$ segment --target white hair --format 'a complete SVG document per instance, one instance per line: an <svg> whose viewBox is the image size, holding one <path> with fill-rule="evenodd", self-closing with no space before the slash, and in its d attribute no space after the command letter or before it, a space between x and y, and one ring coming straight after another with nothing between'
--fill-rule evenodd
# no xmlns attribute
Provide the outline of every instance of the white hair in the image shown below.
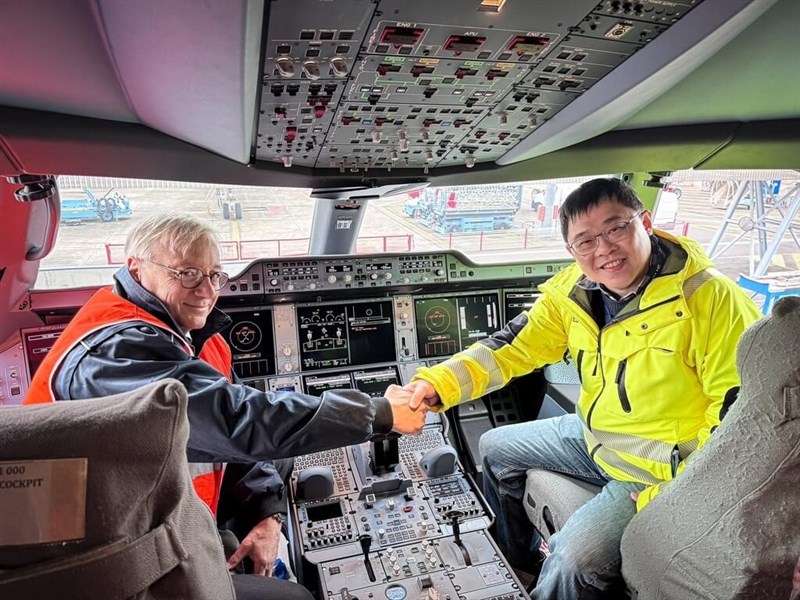
<svg viewBox="0 0 800 600"><path fill-rule="evenodd" d="M178 255L184 256L197 242L205 239L217 244L219 243L216 233L206 224L192 216L176 214L157 214L140 221L129 230L125 245L125 257L130 258L151 259L154 248L158 247L169 250Z"/></svg>

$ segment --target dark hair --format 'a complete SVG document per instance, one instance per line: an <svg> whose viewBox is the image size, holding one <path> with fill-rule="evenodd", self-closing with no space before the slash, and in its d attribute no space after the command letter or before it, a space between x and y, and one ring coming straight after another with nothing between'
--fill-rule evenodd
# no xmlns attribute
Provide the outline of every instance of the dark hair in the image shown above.
<svg viewBox="0 0 800 600"><path fill-rule="evenodd" d="M567 196L560 210L559 218L563 239L568 242L567 235L569 223L577 217L587 213L589 209L597 205L602 201L607 199L615 201L634 210L639 211L645 208L633 189L630 185L618 178L597 178L584 183Z"/></svg>

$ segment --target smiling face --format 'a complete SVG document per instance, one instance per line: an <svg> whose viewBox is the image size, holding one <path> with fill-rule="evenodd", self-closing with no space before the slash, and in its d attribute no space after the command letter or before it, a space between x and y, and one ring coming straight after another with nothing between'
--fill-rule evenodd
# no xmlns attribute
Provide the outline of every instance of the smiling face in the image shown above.
<svg viewBox="0 0 800 600"><path fill-rule="evenodd" d="M652 223L649 211L643 211L640 217L633 219L628 227L629 235L624 239L613 243L600 236L595 251L585 256L579 255L568 246L568 251L573 255L584 274L590 279L600 284L621 297L635 291L647 272L652 248L649 236L652 232ZM585 213L577 215L569 222L567 233L568 244L583 236L599 234L607 228L621 221L627 221L633 217L637 211L605 196L598 204L589 208Z"/></svg>
<svg viewBox="0 0 800 600"><path fill-rule="evenodd" d="M219 296L219 291L214 289L208 277L203 278L199 286L193 289L185 289L174 273L155 263L179 270L195 267L205 273L221 270L219 247L213 240L203 238L194 243L183 256L160 245L154 247L149 260L142 260L132 257L127 260L128 267L135 280L162 302L179 327L187 331L202 329Z"/></svg>

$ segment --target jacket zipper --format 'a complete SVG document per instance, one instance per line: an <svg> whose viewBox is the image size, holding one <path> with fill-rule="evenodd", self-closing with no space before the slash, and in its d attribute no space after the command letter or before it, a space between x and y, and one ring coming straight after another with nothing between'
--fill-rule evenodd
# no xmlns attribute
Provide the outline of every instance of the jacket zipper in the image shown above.
<svg viewBox="0 0 800 600"><path fill-rule="evenodd" d="M587 428L591 431L591 419L595 408L599 399L602 395L605 387L605 381L604 376L601 371L601 376L603 379L600 391L594 400L587 415L586 424ZM597 349L595 367L594 366L593 376L597 376L597 370L601 355L601 346L602 328L598 333Z"/></svg>
<svg viewBox="0 0 800 600"><path fill-rule="evenodd" d="M676 300L680 299L681 295L677 295L663 301L653 305L643 310L637 310L625 315L619 319L615 318L605 325L604 328L610 325L615 324L632 317L649 311L668 303L674 302Z"/></svg>
<svg viewBox="0 0 800 600"><path fill-rule="evenodd" d="M675 445L671 452L670 462L671 464L671 469L673 480L677 475L678 468L680 461L680 450L678 446L679 445Z"/></svg>
<svg viewBox="0 0 800 600"><path fill-rule="evenodd" d="M582 371L581 371L584 352L582 349L578 351L576 363L579 379L582 383Z"/></svg>
<svg viewBox="0 0 800 600"><path fill-rule="evenodd" d="M622 409L625 413L631 413L631 406L625 386L625 374L627 362L627 359L623 359L619 364L619 365L616 377L616 381L620 402Z"/></svg>

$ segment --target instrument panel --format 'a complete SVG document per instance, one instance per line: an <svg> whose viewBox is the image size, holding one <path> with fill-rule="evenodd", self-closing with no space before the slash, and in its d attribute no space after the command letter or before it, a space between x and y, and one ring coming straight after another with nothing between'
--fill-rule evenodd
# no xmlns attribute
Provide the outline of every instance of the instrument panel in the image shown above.
<svg viewBox="0 0 800 600"><path fill-rule="evenodd" d="M244 272L232 279L221 293L220 304L234 321L223 333L233 351L235 373L247 383L260 389L287 390L316 394L329 389L352 387L376 396L390 384L403 384L424 361L444 359L501 329L506 322L531 306L536 294L534 286L570 263L562 262L510 265L474 265L457 252L411 255L389 255L253 262Z"/></svg>

